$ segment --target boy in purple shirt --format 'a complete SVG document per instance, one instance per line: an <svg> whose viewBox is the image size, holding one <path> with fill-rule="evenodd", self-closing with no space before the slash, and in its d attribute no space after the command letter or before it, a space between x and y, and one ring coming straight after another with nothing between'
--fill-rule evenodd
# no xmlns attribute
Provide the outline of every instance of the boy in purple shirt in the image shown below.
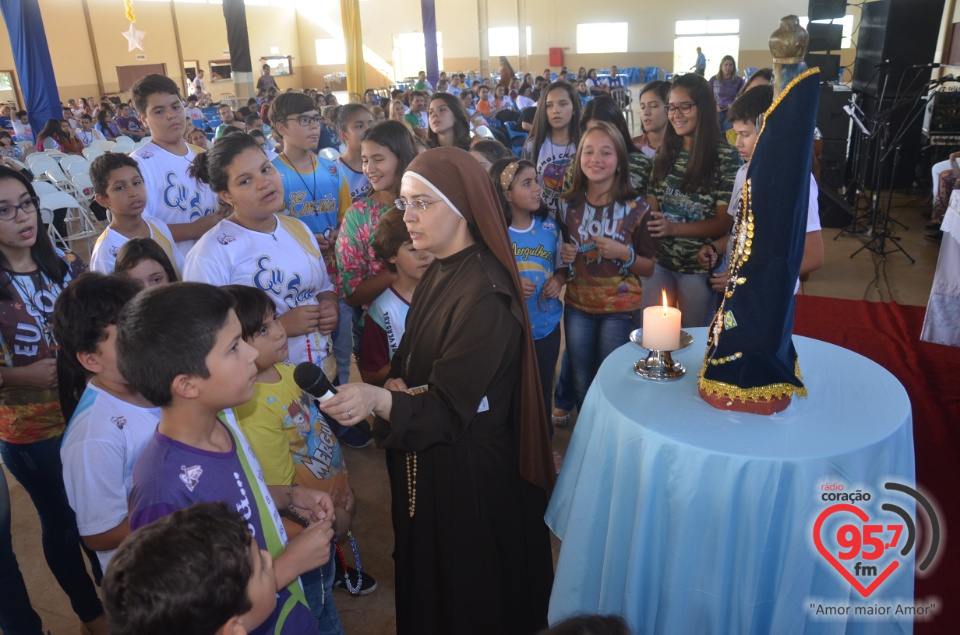
<svg viewBox="0 0 960 635"><path fill-rule="evenodd" d="M260 549L267 549L273 558L278 605L255 633L316 633L316 627L297 576L329 561L334 506L329 494L303 487L267 486L258 462L230 409L251 399L257 374L257 351L243 340L232 297L220 288L198 283L181 283L147 290L125 308L117 325L118 370L144 397L161 408L160 424L135 464L129 503L132 531L196 502L223 502L241 514ZM310 525L288 543L274 500Z"/></svg>
<svg viewBox="0 0 960 635"><path fill-rule="evenodd" d="M129 136L135 141L140 141L145 135L142 123L136 117L132 115L129 105L125 104L121 104L119 108L118 113L114 118L114 122L120 130L121 134Z"/></svg>

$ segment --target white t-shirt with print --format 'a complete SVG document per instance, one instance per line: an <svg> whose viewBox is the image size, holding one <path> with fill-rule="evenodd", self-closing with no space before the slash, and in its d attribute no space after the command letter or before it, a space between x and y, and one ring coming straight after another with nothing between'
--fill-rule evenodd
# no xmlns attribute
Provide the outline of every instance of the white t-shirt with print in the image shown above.
<svg viewBox="0 0 960 635"><path fill-rule="evenodd" d="M206 184L201 183L189 176L188 169L200 149L187 143L187 152L183 157L171 153L152 142L142 146L130 154L139 164L146 188L147 198L144 213L162 220L168 225L190 223L217 211L219 202L216 195ZM195 240L178 241L177 245L184 257L196 242Z"/></svg>
<svg viewBox="0 0 960 635"><path fill-rule="evenodd" d="M135 461L153 435L160 418L160 409L140 407L117 398L89 383L66 430L60 450L63 468L63 478L69 503L75 512L79 531L82 536L97 535L118 526L128 515L128 497L132 484L132 474ZM114 550L97 551L98 560L105 571Z"/></svg>
<svg viewBox="0 0 960 635"><path fill-rule="evenodd" d="M91 255L89 267L92 271L107 274L114 273L117 255L120 249L129 239L108 226L98 238ZM166 223L148 215L143 215L142 219L148 224L151 239L158 243L171 261L178 276L182 272L184 263L184 256L180 250L176 248L174 240Z"/></svg>
<svg viewBox="0 0 960 635"><path fill-rule="evenodd" d="M576 153L576 144L559 145L554 144L549 134L544 141L536 158L532 157L533 140L529 140L524 149L523 158L534 161L538 177L542 190L542 199L550 210L551 218L556 218L564 179L569 165L574 160Z"/></svg>
<svg viewBox="0 0 960 635"><path fill-rule="evenodd" d="M301 306L318 304L319 293L334 290L320 255L320 249L313 234L302 221L286 216L277 216L277 223L272 233L264 233L244 228L231 220L223 220L199 239L187 256L183 271L184 280L209 283L217 286L240 284L264 290L271 298L279 315ZM294 364L308 360L320 366L331 380L336 376L336 362L332 352L331 339L315 330L310 333L289 338L288 362Z"/></svg>

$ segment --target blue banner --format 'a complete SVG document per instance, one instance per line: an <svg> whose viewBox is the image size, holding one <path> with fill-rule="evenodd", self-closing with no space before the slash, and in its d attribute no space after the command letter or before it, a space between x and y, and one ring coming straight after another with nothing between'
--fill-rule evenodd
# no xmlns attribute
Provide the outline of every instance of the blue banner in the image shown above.
<svg viewBox="0 0 960 635"><path fill-rule="evenodd" d="M48 120L52 118L62 119L63 114L39 5L37 0L0 0L0 6L8 31L16 69L30 124L35 136L40 132Z"/></svg>
<svg viewBox="0 0 960 635"><path fill-rule="evenodd" d="M421 4L427 77L431 84L436 88L439 78L438 46L437 39L436 12L434 0L421 0Z"/></svg>

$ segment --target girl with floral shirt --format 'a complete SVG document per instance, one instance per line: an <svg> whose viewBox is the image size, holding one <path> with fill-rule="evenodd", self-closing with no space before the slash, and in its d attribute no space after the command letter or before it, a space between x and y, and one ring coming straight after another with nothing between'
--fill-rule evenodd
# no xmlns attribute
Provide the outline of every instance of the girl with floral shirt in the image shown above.
<svg viewBox="0 0 960 635"><path fill-rule="evenodd" d="M399 194L400 182L404 170L417 154L410 132L401 122L390 120L374 125L364 133L361 143L362 172L369 180L373 190L370 195L359 198L345 213L337 239L336 254L340 280L338 292L347 304L355 308L354 352L358 352L360 347L359 325L361 309L381 294L393 281L395 274L384 270L372 248L373 231L380 216L392 207Z"/></svg>

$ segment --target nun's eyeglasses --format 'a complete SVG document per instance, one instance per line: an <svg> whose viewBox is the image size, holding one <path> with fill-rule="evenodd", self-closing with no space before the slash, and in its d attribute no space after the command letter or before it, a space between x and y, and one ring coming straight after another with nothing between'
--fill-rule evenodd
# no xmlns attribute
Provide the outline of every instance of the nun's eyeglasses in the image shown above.
<svg viewBox="0 0 960 635"><path fill-rule="evenodd" d="M411 208L419 212L425 211L428 206L440 201L438 200L430 201L423 199L418 199L411 201L406 201L401 198L399 198L394 201L395 206L401 211L405 211L407 208Z"/></svg>

